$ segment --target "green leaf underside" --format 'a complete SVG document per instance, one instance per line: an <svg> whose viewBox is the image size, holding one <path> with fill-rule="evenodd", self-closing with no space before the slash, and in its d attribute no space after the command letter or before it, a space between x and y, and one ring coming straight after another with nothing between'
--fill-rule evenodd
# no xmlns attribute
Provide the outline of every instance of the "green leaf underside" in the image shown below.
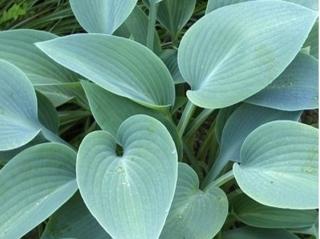
<svg viewBox="0 0 320 239"><path fill-rule="evenodd" d="M137 3L137 0L93 0L89 1L85 0L70 0L70 4L73 12L76 18L80 24L87 32L92 33L97 33L112 34L128 17Z"/></svg>
<svg viewBox="0 0 320 239"><path fill-rule="evenodd" d="M162 25L166 27L166 28L175 39L177 35L191 17L194 10L196 4L196 0L164 0L159 4L158 9L158 19Z"/></svg>
<svg viewBox="0 0 320 239"><path fill-rule="evenodd" d="M168 70L162 61L153 53L147 48L140 44L128 39L102 34L77 34L41 43L37 43L37 46L53 59L57 62L89 79L112 93L129 98L137 102L150 107L166 107L174 103L175 96L173 80Z"/></svg>
<svg viewBox="0 0 320 239"><path fill-rule="evenodd" d="M233 167L233 171L238 184L242 190L249 196L258 202L265 205L279 208L298 209L314 209L318 207L318 197L317 193L318 189L318 130L310 126L295 122L289 121L273 121L258 128L249 135L242 146L241 151L241 164L235 163Z"/></svg>
<svg viewBox="0 0 320 239"><path fill-rule="evenodd" d="M220 231L226 219L228 212L228 200L224 192L220 189L213 185L209 185L203 192L199 188L199 180L197 175L191 167L183 163L179 163L178 172L178 181L174 199L171 208L161 235L159 239L193 239L197 238L206 239L211 239Z"/></svg>
<svg viewBox="0 0 320 239"><path fill-rule="evenodd" d="M0 151L11 150L22 146L32 140L40 131L41 126L38 121L37 104L36 94L31 83L25 74L18 68L12 64L4 60L0 60L0 103L1 101L0 110Z"/></svg>
<svg viewBox="0 0 320 239"><path fill-rule="evenodd" d="M79 239L86 239L90 238L99 239L112 239L98 223L88 210L83 201L79 193L76 193L72 198L50 217L50 219L40 239L74 238Z"/></svg>
<svg viewBox="0 0 320 239"><path fill-rule="evenodd" d="M158 121L146 115L135 115L123 122L118 131L116 139L104 131L94 132L85 137L80 147L77 162L77 178L80 192L88 208L102 226L112 237L124 239L155 239L159 237L169 211L173 198L176 185L178 169L177 154L174 143L165 127ZM116 153L117 143L122 147L123 153Z"/></svg>
<svg viewBox="0 0 320 239"><path fill-rule="evenodd" d="M96 121L101 128L101 129L106 131L115 137L120 126L125 120L131 116L138 114L145 114L153 117L157 119L166 126L172 137L175 143L179 157L182 158L183 154L183 146L182 141L180 137L174 124L167 119L163 113L143 106L136 103L128 99L111 93L96 85L86 81L82 81L82 85L86 93L90 106L91 111Z"/></svg>
<svg viewBox="0 0 320 239"><path fill-rule="evenodd" d="M254 227L265 228L279 228L283 229L288 228L303 228L310 227L316 223L317 217L318 215L316 210L298 210L282 209L271 207L265 206L251 199L244 194L241 194L233 199L232 211L236 215L237 219L246 224Z"/></svg>
<svg viewBox="0 0 320 239"><path fill-rule="evenodd" d="M29 148L19 154L10 161L0 172L0 238L20 238L48 217L73 195L77 188L75 176L75 164L76 156L75 152L63 145L52 143L46 143Z"/></svg>
<svg viewBox="0 0 320 239"><path fill-rule="evenodd" d="M247 227L242 227L240 228L224 232L223 235L223 239L298 239L298 237L291 233L287 231L278 229L262 229Z"/></svg>
<svg viewBox="0 0 320 239"><path fill-rule="evenodd" d="M276 110L244 103L236 109L231 115L226 122L223 129L220 144L220 149L218 157L208 175L208 181L212 181L218 176L222 169L226 166L228 162L233 161L240 161L240 153L241 147L247 136L254 130L258 127L268 122L276 120L292 120L297 121L300 117L301 113L300 111L294 112L289 112Z"/></svg>
<svg viewBox="0 0 320 239"><path fill-rule="evenodd" d="M318 61L311 56L300 53L295 59L277 79L264 89L255 95L246 100L246 102L266 107L289 111L294 111L308 109L314 109L318 108Z"/></svg>
<svg viewBox="0 0 320 239"><path fill-rule="evenodd" d="M12 63L21 69L28 77L31 81L33 85L43 93L50 97L50 98L56 105L60 105L64 103L74 96L74 92L65 90L61 92L61 88L57 89L56 85L67 84L67 83L76 82L77 78L76 75L57 64L38 49L34 44L35 42L51 40L57 37L49 32L25 29L18 30L0 31L0 57Z"/></svg>
<svg viewBox="0 0 320 239"><path fill-rule="evenodd" d="M178 53L178 63L182 76L191 86L191 90L187 92L188 99L196 105L205 108L223 108L241 101L255 94L264 88L278 77L294 58L303 45L317 17L316 12L295 4L279 1L250 1L221 8L203 17L188 30L181 42Z"/></svg>
<svg viewBox="0 0 320 239"><path fill-rule="evenodd" d="M207 6L206 13L208 13L212 11L221 7L227 6L233 4L235 4L248 1L254 1L252 0L208 0L208 4ZM316 0L283 0L289 2L290 2L301 5L305 7L309 8L316 11L318 10L318 1ZM262 0L258 0L256 1L260 1ZM263 0L265 1L267 0Z"/></svg>

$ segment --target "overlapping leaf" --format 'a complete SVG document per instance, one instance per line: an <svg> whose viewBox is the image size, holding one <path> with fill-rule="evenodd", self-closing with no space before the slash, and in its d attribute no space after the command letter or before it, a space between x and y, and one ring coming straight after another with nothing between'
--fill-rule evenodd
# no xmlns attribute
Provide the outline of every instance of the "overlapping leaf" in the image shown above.
<svg viewBox="0 0 320 239"><path fill-rule="evenodd" d="M32 85L25 74L18 68L8 62L1 60L0 63L0 103L1 101L0 110L0 151L4 151L14 149L24 145L33 139L40 132L41 126L38 121L37 102L36 96Z"/></svg>
<svg viewBox="0 0 320 239"><path fill-rule="evenodd" d="M77 185L75 175L75 169L76 155L74 151L63 145L52 143L48 143L35 146L25 150L12 159L0 172L0 238L20 238L25 234L47 218L58 208L72 196L77 189Z"/></svg>
<svg viewBox="0 0 320 239"><path fill-rule="evenodd" d="M276 110L257 106L244 103L235 110L228 119L225 124L222 133L220 144L220 149L218 157L208 174L207 181L209 182L218 176L221 171L226 165L230 161L240 161L240 150L243 143L248 135L254 130L265 123L275 120L292 120L296 121L300 118L301 112L289 112Z"/></svg>
<svg viewBox="0 0 320 239"><path fill-rule="evenodd" d="M248 227L242 227L240 228L228 231L227 230L224 234L223 232L223 238L226 239L276 239L298 239L298 237L291 233L287 231L278 229L260 229Z"/></svg>
<svg viewBox="0 0 320 239"><path fill-rule="evenodd" d="M208 13L212 11L221 7L228 6L228 5L235 4L248 1L254 1L252 0L208 0L208 4L207 6L206 13ZM317 11L318 9L318 1L316 0L283 0L286 1L291 2L297 4L299 4L306 7ZM256 1L260 1L262 0L258 0Z"/></svg>
<svg viewBox="0 0 320 239"><path fill-rule="evenodd" d="M166 127L170 133L175 143L180 160L183 155L183 146L182 141L180 137L174 124L164 115L169 113L167 112L161 112L148 108L142 106L128 99L111 93L94 84L87 82L83 81L82 84L89 102L90 108L95 119L101 129L105 130L115 137L120 126L125 120L131 116L138 114L145 114L153 117L157 119L163 123Z"/></svg>
<svg viewBox="0 0 320 239"><path fill-rule="evenodd" d="M175 40L176 40L178 34L191 17L195 7L196 1L197 0L164 0L159 4L158 9L158 19L163 26L165 26L170 33L174 41Z"/></svg>
<svg viewBox="0 0 320 239"><path fill-rule="evenodd" d="M89 209L101 225L114 238L129 239L155 239L159 237L169 211L173 198L176 185L178 164L175 145L168 131L160 122L148 116L142 115L134 115L121 124L116 139L104 131L93 132L85 138L80 146L77 161L77 179L81 195ZM121 146L124 152L120 152L117 144Z"/></svg>
<svg viewBox="0 0 320 239"><path fill-rule="evenodd" d="M74 14L80 24L87 32L92 33L99 33L112 34L128 17L134 8L138 0L93 0L89 1L85 0L70 0L71 7Z"/></svg>
<svg viewBox="0 0 320 239"><path fill-rule="evenodd" d="M177 50L171 49L166 49L168 50L164 50L160 56L168 68L171 74L175 84L182 83L184 82L184 80L181 74L178 66L177 57Z"/></svg>
<svg viewBox="0 0 320 239"><path fill-rule="evenodd" d="M263 125L252 132L246 139L241 149L241 163L235 163L233 167L233 171L238 184L245 193L258 202L265 205L279 208L298 209L314 209L318 207L318 130L310 126L295 122L289 121L274 121Z"/></svg>
<svg viewBox="0 0 320 239"><path fill-rule="evenodd" d="M50 33L41 31L31 30L10 30L0 32L0 57L12 63L21 69L28 77L36 88L49 97L55 106L62 104L77 96L81 99L81 93L78 89L74 89L68 86L78 84L76 75L57 64L39 50L34 44L36 42L50 40L56 38L56 36Z"/></svg>
<svg viewBox="0 0 320 239"><path fill-rule="evenodd" d="M308 109L314 109L318 108L318 61L311 56L300 53L295 59L277 79L264 89L258 93L246 100L246 102L262 106L288 111L294 111Z"/></svg>
<svg viewBox="0 0 320 239"><path fill-rule="evenodd" d="M162 107L172 105L175 98L174 85L169 71L157 56L145 47L131 40L113 36L100 34L77 34L41 43L37 43L37 46L57 62L89 79L112 93L129 98L142 104L152 107Z"/></svg>
<svg viewBox="0 0 320 239"><path fill-rule="evenodd" d="M247 225L255 227L266 228L305 228L310 227L316 223L318 215L316 210L298 210L282 209L271 207L265 206L251 199L244 194L240 194L233 199L232 211L236 218Z"/></svg>
<svg viewBox="0 0 320 239"><path fill-rule="evenodd" d="M203 191L199 189L199 180L197 175L191 167L184 163L180 163L178 169L178 179L177 186L173 202L164 228L160 237L160 239L170 239L174 238L179 239L195 239L193 238L209 239L213 238L221 229L226 219L228 212L228 199L223 191L212 184L210 185Z"/></svg>
<svg viewBox="0 0 320 239"><path fill-rule="evenodd" d="M181 42L178 53L178 63L182 76L191 86L191 90L187 92L188 99L196 105L205 108L222 108L232 105L245 99L260 91L277 78L295 57L303 45L317 17L316 12L296 4L272 0L270 1L253 1L236 4L221 8L206 15L193 25L184 36Z"/></svg>
<svg viewBox="0 0 320 239"><path fill-rule="evenodd" d="M111 239L109 235L105 231L98 223L88 210L83 201L79 193L76 193L70 200L51 216L49 221L40 239L74 238L79 239L86 239L90 238L99 239Z"/></svg>

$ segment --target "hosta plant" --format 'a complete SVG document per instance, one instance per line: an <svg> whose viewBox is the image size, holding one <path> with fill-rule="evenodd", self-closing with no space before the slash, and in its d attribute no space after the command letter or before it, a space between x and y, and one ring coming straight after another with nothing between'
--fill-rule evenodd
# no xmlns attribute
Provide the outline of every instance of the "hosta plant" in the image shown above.
<svg viewBox="0 0 320 239"><path fill-rule="evenodd" d="M318 178L318 129L300 121L304 110L318 109L317 1L277 0L227 1L209 0L206 12L200 17L193 15L197 0L147 0L142 2L135 0L70 0L70 6L78 22L83 28L83 33L60 37L48 32L26 29L0 31L0 239L19 239L35 228L42 239L76 238L81 239L213 239L278 239L317 238Z"/></svg>

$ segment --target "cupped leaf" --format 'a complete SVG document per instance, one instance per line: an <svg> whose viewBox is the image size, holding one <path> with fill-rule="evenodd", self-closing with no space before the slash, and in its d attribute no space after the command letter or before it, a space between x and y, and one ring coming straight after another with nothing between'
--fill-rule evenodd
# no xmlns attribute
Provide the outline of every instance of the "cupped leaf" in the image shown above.
<svg viewBox="0 0 320 239"><path fill-rule="evenodd" d="M74 194L77 189L75 171L76 153L66 146L53 143L46 143L29 148L25 150L12 159L0 172L0 238L20 238L48 217Z"/></svg>
<svg viewBox="0 0 320 239"><path fill-rule="evenodd" d="M228 162L233 161L240 161L240 153L241 147L247 136L254 130L258 127L268 122L276 120L292 120L296 121L300 118L301 112L299 111L295 112L291 112L281 111L263 107L261 107L244 103L235 110L228 119L225 124L222 133L220 144L220 149L218 157L208 174L207 179L208 182L212 181L221 173L222 169L226 166Z"/></svg>
<svg viewBox="0 0 320 239"><path fill-rule="evenodd" d="M206 13L208 13L214 10L228 5L235 4L248 1L254 1L252 0L208 0L208 4L207 6ZM312 9L316 11L318 10L318 1L316 0L283 0L289 2L290 2L301 5L308 8ZM262 0L258 0L256 1L260 1ZM267 0L263 0L265 1Z"/></svg>
<svg viewBox="0 0 320 239"><path fill-rule="evenodd" d="M102 130L104 130L108 132L115 137L120 126L125 120L131 116L138 114L145 114L153 117L157 119L163 123L166 127L170 133L175 143L180 160L183 155L183 144L175 126L170 119L168 119L164 113L145 107L134 102L126 98L113 94L94 84L86 81L82 81L82 85L86 93L89 103L91 111L96 121Z"/></svg>
<svg viewBox="0 0 320 239"><path fill-rule="evenodd" d="M280 208L297 209L313 209L318 208L318 130L310 126L295 122L289 121L274 121L263 125L252 132L246 139L241 148L241 163L235 163L233 167L234 175L242 191L259 203L269 206Z"/></svg>
<svg viewBox="0 0 320 239"><path fill-rule="evenodd" d="M96 131L85 137L79 149L77 161L77 178L80 192L86 204L91 212L111 237L124 239L129 238L146 239L159 238L171 205L176 187L178 163L175 145L169 133L163 125L155 119L145 115L134 115L121 124L116 139L104 131ZM122 153L119 147L124 151Z"/></svg>
<svg viewBox="0 0 320 239"><path fill-rule="evenodd" d="M274 239L298 239L299 237L285 230L275 229L262 229L247 227L243 227L236 229L227 231L223 233L223 239Z"/></svg>
<svg viewBox="0 0 320 239"><path fill-rule="evenodd" d="M0 57L12 63L21 69L28 77L31 80L32 84L44 94L49 97L52 102L57 106L62 104L74 97L77 91L64 89L64 91L56 86L58 85L70 83L77 83L77 76L61 66L57 64L37 48L34 44L35 42L51 40L57 37L50 33L41 31L31 30L11 30L0 32Z"/></svg>
<svg viewBox="0 0 320 239"><path fill-rule="evenodd" d="M298 210L282 209L271 207L266 206L259 203L251 199L244 194L240 194L233 199L232 207L232 211L236 218L242 222L246 224L254 227L267 228L303 228L310 227L315 224L317 220L318 214L316 210Z"/></svg>
<svg viewBox="0 0 320 239"><path fill-rule="evenodd" d="M211 239L220 231L226 219L228 212L228 199L223 191L212 184L207 187L203 191L199 189L199 180L197 175L191 167L183 163L179 163L178 172L178 177L177 186L173 202L171 208L161 235L159 239L193 239L197 238L206 239Z"/></svg>
<svg viewBox="0 0 320 239"><path fill-rule="evenodd" d="M314 109L318 108L318 61L311 56L300 53L295 59L277 79L264 89L258 93L246 100L246 102L253 104L276 109L288 111L294 111L308 109Z"/></svg>
<svg viewBox="0 0 320 239"><path fill-rule="evenodd" d="M92 33L99 33L112 34L128 17L137 3L137 0L93 0L89 1L85 0L70 0L71 8L76 18L80 24L87 32Z"/></svg>
<svg viewBox="0 0 320 239"><path fill-rule="evenodd" d="M221 8L203 17L188 30L181 42L178 53L178 63L182 76L191 86L191 90L187 92L188 99L196 105L205 108L222 108L232 105L245 99L260 91L277 78L295 57L303 45L317 17L316 12L301 6L286 2L269 0L271 1L253 1L236 4Z"/></svg>
<svg viewBox="0 0 320 239"><path fill-rule="evenodd" d="M12 64L4 60L0 60L0 103L1 101L0 110L0 151L11 150L23 146L34 138L40 133L41 126L38 120L37 103L36 95L32 85L25 74L18 68Z"/></svg>
<svg viewBox="0 0 320 239"><path fill-rule="evenodd" d="M176 41L177 36L181 30L191 17L195 8L196 2L196 0L164 0L159 4L158 9L158 15L157 17L160 22L170 33L174 41L175 39Z"/></svg>
<svg viewBox="0 0 320 239"><path fill-rule="evenodd" d="M41 237L41 239L73 238L80 239L86 239L90 238L99 239L112 239L98 223L88 210L83 201L79 193L76 193L72 198L51 216Z"/></svg>
<svg viewBox="0 0 320 239"><path fill-rule="evenodd" d="M128 39L108 35L98 34L78 34L60 38L45 42L37 43L37 46L53 59L64 66L78 73L99 85L112 93L129 98L142 104L152 107L162 107L172 105L175 98L174 85L170 74L164 63L153 53L147 48L138 43Z"/></svg>
<svg viewBox="0 0 320 239"><path fill-rule="evenodd" d="M168 68L171 74L175 84L177 84L185 82L181 74L178 66L177 57L177 50L173 49L166 49L168 50L164 50L160 56L161 58Z"/></svg>

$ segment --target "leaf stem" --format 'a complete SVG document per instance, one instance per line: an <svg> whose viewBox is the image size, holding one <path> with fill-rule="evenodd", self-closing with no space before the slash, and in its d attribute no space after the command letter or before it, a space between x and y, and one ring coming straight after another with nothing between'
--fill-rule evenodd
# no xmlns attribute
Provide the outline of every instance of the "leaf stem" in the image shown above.
<svg viewBox="0 0 320 239"><path fill-rule="evenodd" d="M198 129L205 121L211 114L214 110L212 109L204 109L194 120L190 126L190 130L186 133L186 139L189 139Z"/></svg>
<svg viewBox="0 0 320 239"><path fill-rule="evenodd" d="M234 178L233 170L230 170L230 171L220 177L213 181L214 184L218 187L222 186L223 185L228 182Z"/></svg>
<svg viewBox="0 0 320 239"><path fill-rule="evenodd" d="M153 51L154 42L155 28L157 14L157 10L158 4L156 3L151 3L150 1L149 12L148 23L147 40L146 44L148 48L152 50Z"/></svg>
<svg viewBox="0 0 320 239"><path fill-rule="evenodd" d="M192 103L191 101L188 101L187 105L185 107L182 115L177 127L178 132L181 137L182 137L187 126L194 111L196 107Z"/></svg>

